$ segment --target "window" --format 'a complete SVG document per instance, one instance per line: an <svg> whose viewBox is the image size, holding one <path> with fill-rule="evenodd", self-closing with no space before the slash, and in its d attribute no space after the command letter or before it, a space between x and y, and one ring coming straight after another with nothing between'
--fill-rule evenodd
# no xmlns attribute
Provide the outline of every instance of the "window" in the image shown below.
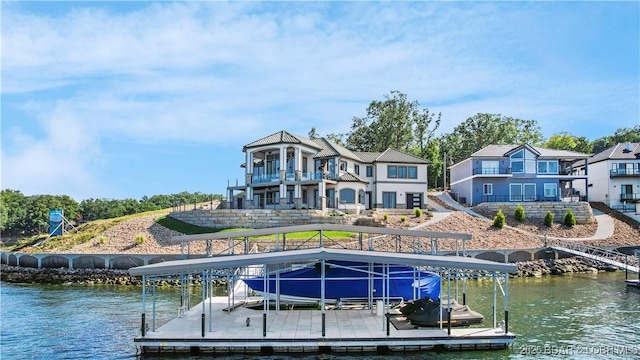
<svg viewBox="0 0 640 360"><path fill-rule="evenodd" d="M499 161L482 161L482 165L481 172L483 174L499 174Z"/></svg>
<svg viewBox="0 0 640 360"><path fill-rule="evenodd" d="M538 161L537 166L537 172L540 174L558 174L558 161L556 160L552 160L548 161Z"/></svg>
<svg viewBox="0 0 640 360"><path fill-rule="evenodd" d="M408 177L411 179L417 179L417 167L415 166L409 166L408 169Z"/></svg>
<svg viewBox="0 0 640 360"><path fill-rule="evenodd" d="M340 161L340 170L342 171L346 171L348 165L346 161Z"/></svg>
<svg viewBox="0 0 640 360"><path fill-rule="evenodd" d="M544 186L544 197L547 198L556 198L557 196L557 184L553 183L545 183Z"/></svg>
<svg viewBox="0 0 640 360"><path fill-rule="evenodd" d="M271 205L275 204L279 204L280 199L279 191L274 191L276 192L271 191L266 193L266 203Z"/></svg>
<svg viewBox="0 0 640 360"><path fill-rule="evenodd" d="M536 199L536 185L534 184L523 184L524 192L524 196L523 201L535 201Z"/></svg>
<svg viewBox="0 0 640 360"><path fill-rule="evenodd" d="M522 188L521 184L510 184L509 189L510 191L509 196L509 200L512 201L522 201Z"/></svg>
<svg viewBox="0 0 640 360"><path fill-rule="evenodd" d="M397 178L397 167L395 166L388 166L387 169L387 177L390 178Z"/></svg>
<svg viewBox="0 0 640 360"><path fill-rule="evenodd" d="M483 195L493 195L493 184L491 183L487 183L483 184Z"/></svg>
<svg viewBox="0 0 640 360"><path fill-rule="evenodd" d="M307 157L303 157L302 160L302 172L307 173L308 171L308 159Z"/></svg>
<svg viewBox="0 0 640 360"><path fill-rule="evenodd" d="M518 161L513 161L512 159L511 164L512 172L515 173L523 173L524 171L524 164L522 160Z"/></svg>
<svg viewBox="0 0 640 360"><path fill-rule="evenodd" d="M351 189L343 189L341 190L340 191L340 202L343 203L347 203L351 204L355 203L355 190Z"/></svg>
<svg viewBox="0 0 640 360"><path fill-rule="evenodd" d="M360 175L360 166L356 164L354 166L354 171L356 175Z"/></svg>
<svg viewBox="0 0 640 360"><path fill-rule="evenodd" d="M525 157L526 173L534 173L536 172L536 168L535 155L529 151L524 150Z"/></svg>
<svg viewBox="0 0 640 360"><path fill-rule="evenodd" d="M364 204L365 202L365 192L363 190L359 190L358 195L358 203L360 204Z"/></svg>
<svg viewBox="0 0 640 360"><path fill-rule="evenodd" d="M382 193L383 201L383 208L396 208L396 193L394 192L384 192Z"/></svg>
<svg viewBox="0 0 640 360"><path fill-rule="evenodd" d="M367 166L366 169L366 176L369 177L373 177L373 167L371 166Z"/></svg>
<svg viewBox="0 0 640 360"><path fill-rule="evenodd" d="M407 178L407 167L405 166L398 166L398 178Z"/></svg>

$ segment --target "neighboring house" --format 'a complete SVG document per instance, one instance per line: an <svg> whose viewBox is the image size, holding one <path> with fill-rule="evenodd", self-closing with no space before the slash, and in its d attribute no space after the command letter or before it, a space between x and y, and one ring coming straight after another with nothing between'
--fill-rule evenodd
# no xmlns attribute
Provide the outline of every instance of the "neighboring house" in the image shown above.
<svg viewBox="0 0 640 360"><path fill-rule="evenodd" d="M548 149L525 144L523 145L490 145L474 153L468 158L450 167L450 185L452 193L457 196L457 200L462 204L474 205L485 202L518 202L541 201L560 201L577 195L573 190L577 182L586 184L587 179L586 170L584 175L574 175L572 165L579 159L586 159L591 155L569 151Z"/></svg>
<svg viewBox="0 0 640 360"><path fill-rule="evenodd" d="M349 210L358 213L362 210L376 208L426 208L427 195L427 171L428 161L391 149L380 153L366 152L353 152L324 138L311 139L281 131L245 145L243 149L245 156L245 185L241 185L228 187L229 208L265 209L278 209L305 208ZM234 197L234 191L245 192Z"/></svg>
<svg viewBox="0 0 640 360"><path fill-rule="evenodd" d="M636 205L640 200L640 143L620 143L595 155L587 161L589 171L588 178L589 201L603 202L612 208L625 211L636 211ZM584 173L585 163L581 161L575 165L577 173ZM584 189L583 185L580 190Z"/></svg>

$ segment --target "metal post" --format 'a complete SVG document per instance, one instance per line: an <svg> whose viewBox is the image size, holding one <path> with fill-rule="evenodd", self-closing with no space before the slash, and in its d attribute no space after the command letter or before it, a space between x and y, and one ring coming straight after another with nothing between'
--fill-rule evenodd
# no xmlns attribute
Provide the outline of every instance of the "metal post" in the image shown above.
<svg viewBox="0 0 640 360"><path fill-rule="evenodd" d="M267 333L267 314L265 313L263 313L263 337L266 337Z"/></svg>
<svg viewBox="0 0 640 360"><path fill-rule="evenodd" d="M156 281L155 278L152 282L152 331L156 331Z"/></svg>
<svg viewBox="0 0 640 360"><path fill-rule="evenodd" d="M504 331L506 335L508 332L509 321L508 312L508 275L506 272L504 275L505 280L505 284L504 291L505 292L504 297L504 302L505 322L505 326Z"/></svg>
<svg viewBox="0 0 640 360"><path fill-rule="evenodd" d="M386 267L386 288L385 301L386 303L385 308L386 326L387 336L389 336L390 332L389 310L390 306L389 302L390 292L390 274L389 265L387 262Z"/></svg>
<svg viewBox="0 0 640 360"><path fill-rule="evenodd" d="M325 278L326 275L325 270L325 266L326 262L323 258L321 261L321 303L322 325L322 335L324 338L325 334L325 295L326 297L325 286L326 285ZM321 236L322 238L322 233Z"/></svg>
<svg viewBox="0 0 640 360"><path fill-rule="evenodd" d="M142 319L141 330L142 336L143 338L146 334L145 323L146 301L146 276L143 275L142 280Z"/></svg>
<svg viewBox="0 0 640 360"><path fill-rule="evenodd" d="M447 320L447 324L448 334L450 337L451 333L451 269L449 268L447 272L448 274L448 305Z"/></svg>
<svg viewBox="0 0 640 360"><path fill-rule="evenodd" d="M497 326L496 319L497 296L497 288L496 273L494 270L493 275L493 315L492 313L493 319L493 325L494 329Z"/></svg>

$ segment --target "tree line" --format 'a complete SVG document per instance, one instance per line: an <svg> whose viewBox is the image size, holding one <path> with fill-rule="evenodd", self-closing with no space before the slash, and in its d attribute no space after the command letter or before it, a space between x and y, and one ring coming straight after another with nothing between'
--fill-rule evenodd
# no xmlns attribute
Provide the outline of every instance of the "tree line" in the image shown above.
<svg viewBox="0 0 640 360"><path fill-rule="evenodd" d="M130 198L122 199L91 198L83 200L79 203L68 195L42 195L26 196L17 190L5 189L0 192L0 231L4 235L12 236L19 235L29 235L47 232L48 228L49 213L50 209L63 209L65 218L77 222L113 218L143 212L170 208L179 204L190 204L224 199L223 195L217 194L207 194L199 192L192 193L186 192L169 195L154 195L150 197L144 196L139 200Z"/></svg>
<svg viewBox="0 0 640 360"><path fill-rule="evenodd" d="M572 151L589 154L596 154L618 143L631 142L640 143L640 124L627 128L619 128L611 135L603 136L592 141L584 137L580 137L567 132L558 132L546 140L536 120L515 118L499 114L479 113L470 117L454 128L452 132L438 136L434 136L441 123L441 113L435 114L427 108L421 108L419 102L407 100L407 95L398 91L392 91L382 99L372 101L366 110L366 115L353 117L350 129L347 133L333 133L326 135L327 138L353 151L381 152L391 148L431 161L428 170L428 187L433 188L442 186L444 154L446 154L447 167L467 158L473 153L489 145L528 144L552 149ZM319 137L314 127L309 133L310 138Z"/></svg>

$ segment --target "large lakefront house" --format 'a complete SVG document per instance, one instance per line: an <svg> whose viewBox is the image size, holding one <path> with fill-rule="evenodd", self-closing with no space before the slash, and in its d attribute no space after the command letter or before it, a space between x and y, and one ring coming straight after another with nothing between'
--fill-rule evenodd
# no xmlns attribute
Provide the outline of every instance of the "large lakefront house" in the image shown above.
<svg viewBox="0 0 640 360"><path fill-rule="evenodd" d="M587 159L591 155L569 151L548 149L525 144L523 145L490 145L474 153L468 158L450 167L450 185L452 193L456 196L459 203L469 205L492 202L513 202L560 201L577 195L584 199L588 195L587 174L591 171L586 165L583 173L576 173L572 167L576 161ZM577 194L575 190L578 183L583 183L584 192Z"/></svg>
<svg viewBox="0 0 640 360"><path fill-rule="evenodd" d="M613 209L625 211L637 211L636 207L640 202L640 143L619 143L599 153L588 159L586 165L584 160L574 165L578 173L584 173L587 166L589 170L589 179L587 187L589 194L589 201L602 202ZM581 191L585 190L584 184L575 187Z"/></svg>
<svg viewBox="0 0 640 360"><path fill-rule="evenodd" d="M427 193L427 171L428 161L391 149L381 152L354 152L324 138L311 139L281 131L244 145L245 162L242 166L245 170L245 184L227 187L228 208L265 209L335 209L359 213L363 210L377 208L394 208L409 209L426 207Z"/></svg>

